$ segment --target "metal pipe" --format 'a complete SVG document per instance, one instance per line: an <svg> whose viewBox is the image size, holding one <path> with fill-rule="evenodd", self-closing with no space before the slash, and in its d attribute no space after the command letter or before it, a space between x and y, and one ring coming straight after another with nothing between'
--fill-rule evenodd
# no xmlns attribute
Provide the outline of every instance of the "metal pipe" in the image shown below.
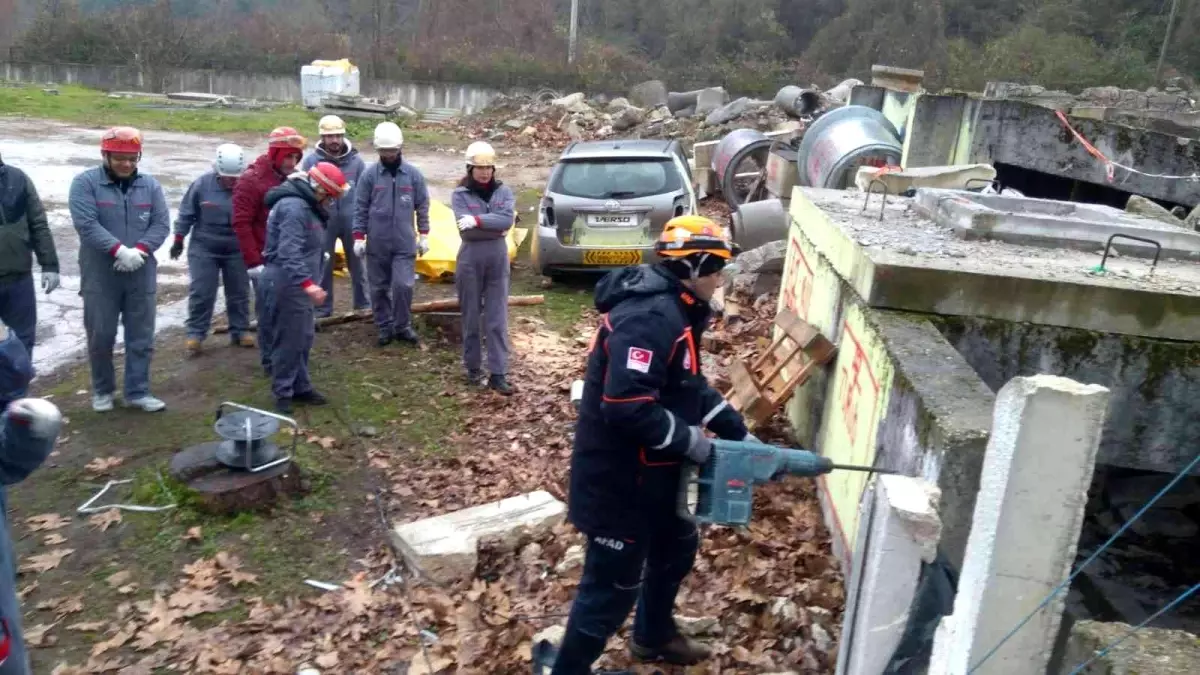
<svg viewBox="0 0 1200 675"><path fill-rule="evenodd" d="M894 125L881 113L867 106L847 105L819 117L806 131L797 153L797 166L800 184L806 186L835 189L843 189L853 186L859 166L900 166L903 148Z"/></svg>
<svg viewBox="0 0 1200 675"><path fill-rule="evenodd" d="M780 89L773 102L791 117L799 118L811 115L820 107L822 96L820 92L810 89L806 89L793 85L789 85Z"/></svg>
<svg viewBox="0 0 1200 675"><path fill-rule="evenodd" d="M758 164L761 176L754 184L761 182L761 189L751 188L748 195L750 201L754 201L755 193L765 192L767 160L773 141L757 130L751 129L737 129L726 135L718 144L713 155L712 168L716 174L717 183L727 203L733 208L738 208L743 201L736 188L739 174L738 169L745 160L753 158Z"/></svg>

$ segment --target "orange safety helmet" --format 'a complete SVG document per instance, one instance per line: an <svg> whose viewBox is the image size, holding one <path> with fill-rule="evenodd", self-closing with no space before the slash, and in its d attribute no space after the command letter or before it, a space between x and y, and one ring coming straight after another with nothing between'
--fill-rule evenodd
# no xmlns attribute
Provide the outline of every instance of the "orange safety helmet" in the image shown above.
<svg viewBox="0 0 1200 675"><path fill-rule="evenodd" d="M295 128L289 127L278 127L270 132L268 139L269 143L269 148L281 148L298 150L302 152L305 149L307 141Z"/></svg>
<svg viewBox="0 0 1200 675"><path fill-rule="evenodd" d="M655 246L658 255L668 259L679 259L698 254L709 254L728 261L738 254L738 249L724 229L708 218L700 215L685 215L675 217L667 222Z"/></svg>
<svg viewBox="0 0 1200 675"><path fill-rule="evenodd" d="M313 187L319 187L328 195L333 198L338 198L342 196L350 189L343 172L335 165L328 162L319 162L308 170L307 174Z"/></svg>
<svg viewBox="0 0 1200 675"><path fill-rule="evenodd" d="M134 127L121 126L109 128L101 137L101 151L106 152L136 154L140 155L142 151L142 136L140 131Z"/></svg>

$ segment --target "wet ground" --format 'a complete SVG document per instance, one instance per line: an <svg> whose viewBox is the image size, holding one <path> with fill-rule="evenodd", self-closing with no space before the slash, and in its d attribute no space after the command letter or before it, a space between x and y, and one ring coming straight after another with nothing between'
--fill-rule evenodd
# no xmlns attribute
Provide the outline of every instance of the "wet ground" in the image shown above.
<svg viewBox="0 0 1200 675"><path fill-rule="evenodd" d="M66 203L73 176L99 164L99 142L102 130L81 128L51 121L0 118L0 155L7 164L20 168L32 178L45 206L58 251L63 285L51 295L38 294L38 344L34 356L39 373L46 374L82 356L85 346L78 272L78 237L72 225ZM147 133L140 170L158 179L163 186L174 224L176 208L191 181L208 170L218 144L241 141L252 159L267 149L264 141L250 147L244 137L227 139L197 135L156 131ZM450 193L463 171L461 148L406 148L405 157L424 172L433 198L449 204ZM504 177L515 189L540 188L549 172L544 157L529 158L505 158ZM170 261L168 254L170 237L157 252L160 290L187 285L186 260ZM179 293L161 293L157 330L182 325L186 317L186 300L179 300ZM368 164L376 159L368 148L363 155ZM218 299L218 310L223 306L223 299Z"/></svg>

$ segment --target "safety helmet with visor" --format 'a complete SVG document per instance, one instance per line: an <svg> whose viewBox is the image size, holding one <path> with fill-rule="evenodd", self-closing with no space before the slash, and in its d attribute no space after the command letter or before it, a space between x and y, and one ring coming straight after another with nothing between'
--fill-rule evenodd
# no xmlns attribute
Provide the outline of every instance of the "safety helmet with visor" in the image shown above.
<svg viewBox="0 0 1200 675"><path fill-rule="evenodd" d="M666 265L680 277L693 279L718 273L740 252L726 230L707 217L696 215L686 215L673 218L667 222L655 245L655 250Z"/></svg>
<svg viewBox="0 0 1200 675"><path fill-rule="evenodd" d="M307 176L310 184L313 188L321 190L326 198L335 199L342 197L349 189L344 173L335 165L329 162L319 162L307 171Z"/></svg>

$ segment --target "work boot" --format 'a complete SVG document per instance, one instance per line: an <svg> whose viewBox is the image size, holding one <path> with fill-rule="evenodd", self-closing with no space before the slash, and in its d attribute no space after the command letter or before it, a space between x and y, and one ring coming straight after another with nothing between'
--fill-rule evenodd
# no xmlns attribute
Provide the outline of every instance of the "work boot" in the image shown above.
<svg viewBox="0 0 1200 675"><path fill-rule="evenodd" d="M93 395L92 402L92 407L95 412L108 412L114 410L114 402L112 394L99 394Z"/></svg>
<svg viewBox="0 0 1200 675"><path fill-rule="evenodd" d="M140 397L126 401L127 407L137 408L147 412L158 412L164 410L166 406L165 402L151 395L147 394Z"/></svg>
<svg viewBox="0 0 1200 675"><path fill-rule="evenodd" d="M387 346L389 344L394 341L394 337L391 331L385 330L380 330L379 332L377 344L381 347Z"/></svg>
<svg viewBox="0 0 1200 675"><path fill-rule="evenodd" d="M185 349L192 355L200 354L201 349L201 340L197 338L187 338L185 342Z"/></svg>
<svg viewBox="0 0 1200 675"><path fill-rule="evenodd" d="M255 335L247 334L242 334L231 338L231 345L236 347L253 348L257 346Z"/></svg>
<svg viewBox="0 0 1200 675"><path fill-rule="evenodd" d="M491 374L488 380L487 386L501 395L508 396L512 394L515 391L507 381L505 375Z"/></svg>
<svg viewBox="0 0 1200 675"><path fill-rule="evenodd" d="M293 412L293 405L292 403L293 399L289 397L284 397L282 398L277 398L275 402L275 410L280 414L290 416Z"/></svg>
<svg viewBox="0 0 1200 675"><path fill-rule="evenodd" d="M412 345L418 345L420 341L419 336L411 326L407 326L400 329L395 332L395 339L408 343Z"/></svg>
<svg viewBox="0 0 1200 675"><path fill-rule="evenodd" d="M468 384L474 386L478 386L484 383L485 379L485 375L481 369L475 368L477 369L469 369L464 376Z"/></svg>
<svg viewBox="0 0 1200 675"><path fill-rule="evenodd" d="M629 649L632 657L641 662L663 662L674 665L694 665L708 659L712 656L712 649L707 645L677 633L672 639L660 647L654 648L642 647L631 639Z"/></svg>
<svg viewBox="0 0 1200 675"><path fill-rule="evenodd" d="M315 390L313 390L303 393L294 393L293 400L297 403L305 405L318 406L326 405L329 401L322 394Z"/></svg>

